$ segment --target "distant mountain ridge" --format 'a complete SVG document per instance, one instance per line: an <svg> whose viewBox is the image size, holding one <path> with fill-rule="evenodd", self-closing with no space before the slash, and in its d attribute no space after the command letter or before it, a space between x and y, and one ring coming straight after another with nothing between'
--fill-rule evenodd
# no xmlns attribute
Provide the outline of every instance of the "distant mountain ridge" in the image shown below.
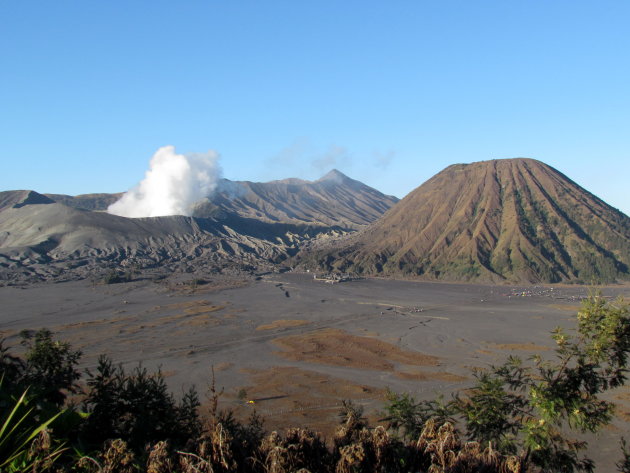
<svg viewBox="0 0 630 473"><path fill-rule="evenodd" d="M58 203L80 209L96 211L103 211L107 210L108 206L119 200L123 193L115 193L111 194L107 193L96 193L94 194L85 194L73 196L61 194L44 194L45 196Z"/></svg>
<svg viewBox="0 0 630 473"><path fill-rule="evenodd" d="M629 277L630 257L630 218L605 203L551 167L533 159L520 158L451 165L413 191L367 228L335 245L303 256L303 261L324 267L369 274L420 276L434 279L525 282L606 282Z"/></svg>
<svg viewBox="0 0 630 473"><path fill-rule="evenodd" d="M387 275L457 281L512 282L607 282L630 277L630 218L597 198L556 170L536 160L520 158L451 165L396 203L396 197L387 196L334 170L315 182L291 179L260 183L222 180L214 196L198 203L193 217L178 216L130 219L102 212L121 194L90 194L79 196L42 195L28 190L0 192L0 279L64 277L70 273L84 277L105 269L131 265L177 271L213 271L217 268L272 268L279 263L354 272L367 275Z"/></svg>
<svg viewBox="0 0 630 473"><path fill-rule="evenodd" d="M337 226L350 230L361 228L376 219L399 200L395 197L386 195L334 169L316 181L310 181L292 178L267 182L233 181L221 179L216 191L206 199L198 202L192 216L206 218L221 218L227 215L232 215L259 220L270 223L285 223L305 225ZM104 211L123 195L119 194L87 194L75 196L56 194L45 194L52 200L73 207L88 210Z"/></svg>
<svg viewBox="0 0 630 473"><path fill-rule="evenodd" d="M31 204L45 204L54 203L54 201L47 197L34 191L24 190L18 190L14 191L10 191L0 192L0 211L1 211L7 208L19 208Z"/></svg>
<svg viewBox="0 0 630 473"><path fill-rule="evenodd" d="M293 179L268 183L241 183L224 180L212 199L198 204L195 217L173 216L146 218L127 218L109 214L102 210L119 198L121 194L88 194L74 197L50 194L46 196L33 191L14 191L0 192L0 280L65 278L70 277L91 277L109 268L127 267L160 268L166 271L212 271L226 267L250 270L261 267L269 269L296 253L304 242L339 236L365 225L379 216L397 200L348 177L336 170L316 182L301 181Z"/></svg>
<svg viewBox="0 0 630 473"><path fill-rule="evenodd" d="M198 204L193 215L202 217L229 214L270 222L280 222L296 224L315 224L325 226L337 226L350 230L355 230L371 223L399 200L395 197L386 195L358 181L352 179L337 170L333 170L317 181L306 181L295 178L261 183L245 181L221 181L216 192L206 201Z"/></svg>

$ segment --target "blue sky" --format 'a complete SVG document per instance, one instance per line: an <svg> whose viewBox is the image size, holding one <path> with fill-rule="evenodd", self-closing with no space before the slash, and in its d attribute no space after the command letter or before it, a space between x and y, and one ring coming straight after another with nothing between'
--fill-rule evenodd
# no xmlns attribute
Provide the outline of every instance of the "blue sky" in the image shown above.
<svg viewBox="0 0 630 473"><path fill-rule="evenodd" d="M290 177L315 179L333 167L384 192L401 197L450 164L499 158L530 157L550 164L615 207L630 215L630 33L630 1L529 1L237 1L23 1L0 1L0 190L26 188L44 192L75 194L124 191L141 180L153 153L161 146L174 145L179 153L219 151L225 178L260 181Z"/></svg>

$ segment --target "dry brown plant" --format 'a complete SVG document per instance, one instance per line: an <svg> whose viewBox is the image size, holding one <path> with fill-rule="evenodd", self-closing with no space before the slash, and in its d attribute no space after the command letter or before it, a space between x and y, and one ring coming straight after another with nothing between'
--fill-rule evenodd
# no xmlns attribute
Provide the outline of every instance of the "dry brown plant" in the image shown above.
<svg viewBox="0 0 630 473"><path fill-rule="evenodd" d="M237 471L238 465L232 447L233 438L220 422L211 424L210 429L203 437L198 446L196 453L180 451L176 451L179 461L179 466L182 472L187 473L212 473L219 472L224 473ZM149 473L167 473L162 471L148 472Z"/></svg>
<svg viewBox="0 0 630 473"><path fill-rule="evenodd" d="M183 473L214 473L214 469L209 461L196 454L188 452L178 451L180 471Z"/></svg>
<svg viewBox="0 0 630 473"><path fill-rule="evenodd" d="M150 450L147 461L147 473L169 473L173 471L173 463L168 447L168 443L165 441L160 441L153 446Z"/></svg>
<svg viewBox="0 0 630 473"><path fill-rule="evenodd" d="M264 439L261 448L261 450L264 456L264 465L267 473L284 473L288 472L289 460L289 451L284 445L281 436L274 430L268 437Z"/></svg>
<svg viewBox="0 0 630 473"><path fill-rule="evenodd" d="M260 450L266 473L286 473L298 471L322 471L328 461L328 452L324 441L319 434L306 429L298 428L288 429L284 438L274 431L263 441Z"/></svg>
<svg viewBox="0 0 630 473"><path fill-rule="evenodd" d="M335 472L338 473L354 473L358 471L363 471L362 467L366 457L363 445L359 444L352 444L341 447L340 452L340 457L337 462Z"/></svg>
<svg viewBox="0 0 630 473"><path fill-rule="evenodd" d="M507 457L502 455L490 444L484 450L479 442L467 442L463 446L453 425L447 421L439 427L435 419L430 419L426 424L415 446L420 462L428 473L523 473L523 461L519 456L513 455Z"/></svg>
<svg viewBox="0 0 630 473"><path fill-rule="evenodd" d="M98 455L97 459L87 456L83 457L78 461L77 466L87 473L134 473L136 470L133 463L135 458L133 453L128 447L127 443L120 439L107 441L103 452Z"/></svg>
<svg viewBox="0 0 630 473"><path fill-rule="evenodd" d="M134 471L133 463L135 458L133 452L128 447L127 443L122 440L118 439L107 443L107 447L102 457L103 461L103 471L98 473L130 473Z"/></svg>
<svg viewBox="0 0 630 473"><path fill-rule="evenodd" d="M208 434L208 439L206 443L207 447L206 447L211 463L217 467L216 471L220 471L231 472L236 470L237 466L231 446L233 441L232 437L223 426L221 423L216 423Z"/></svg>
<svg viewBox="0 0 630 473"><path fill-rule="evenodd" d="M336 471L342 471L379 472L392 471L397 460L396 455L396 443L390 436L386 429L381 426L371 429L358 423L349 416L345 425L338 426L334 439L336 464Z"/></svg>
<svg viewBox="0 0 630 473"><path fill-rule="evenodd" d="M53 448L50 432L48 429L43 429L34 439L31 444L27 458L32 459L32 464L29 468L34 473L51 471L55 461L66 449L58 448Z"/></svg>
<svg viewBox="0 0 630 473"><path fill-rule="evenodd" d="M377 426L372 432L370 441L373 449L375 460L375 471L385 470L394 460L392 448L392 442L390 437L385 428L381 426Z"/></svg>

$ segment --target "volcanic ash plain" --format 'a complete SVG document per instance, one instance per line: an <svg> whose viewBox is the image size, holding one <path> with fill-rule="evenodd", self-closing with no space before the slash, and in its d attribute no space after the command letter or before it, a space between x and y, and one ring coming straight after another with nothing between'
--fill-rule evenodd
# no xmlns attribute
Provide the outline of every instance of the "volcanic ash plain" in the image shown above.
<svg viewBox="0 0 630 473"><path fill-rule="evenodd" d="M471 368L499 364L508 356L552 355L553 343L548 333L557 326L572 327L582 298L589 294L584 286L541 285L537 286L502 286L417 282L371 278L332 284L314 279L312 273L271 273L258 276L213 276L205 279L184 275L163 279L138 276L134 282L107 285L81 281L0 287L2 305L0 333L11 347L18 344L20 330L46 327L83 352L82 369L93 369L100 354L106 354L129 369L141 364L151 370L161 369L176 396L194 384L203 398L215 372L216 386L224 389L220 405L246 418L253 408L264 417L267 430L300 425L331 435L342 400L349 399L364 406L372 423L379 420L386 390L409 393L417 399L430 399L441 393L448 399L452 393L473 383ZM602 466L617 457L618 445L603 438L630 429L630 388L611 394L619 408L615 422L597 441L597 451L592 453ZM630 296L630 285L602 288L605 297Z"/></svg>

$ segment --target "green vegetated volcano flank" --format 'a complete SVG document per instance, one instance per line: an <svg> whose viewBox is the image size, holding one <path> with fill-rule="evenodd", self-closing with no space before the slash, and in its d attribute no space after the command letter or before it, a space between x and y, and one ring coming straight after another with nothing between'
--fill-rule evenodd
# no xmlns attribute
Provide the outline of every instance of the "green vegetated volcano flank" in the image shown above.
<svg viewBox="0 0 630 473"><path fill-rule="evenodd" d="M608 282L629 277L630 255L630 218L593 195L550 166L536 160L519 158L452 165L436 175L409 194L369 227L332 247L323 248L304 256L303 262L331 269L369 274L405 275L450 280L504 281L517 282Z"/></svg>

